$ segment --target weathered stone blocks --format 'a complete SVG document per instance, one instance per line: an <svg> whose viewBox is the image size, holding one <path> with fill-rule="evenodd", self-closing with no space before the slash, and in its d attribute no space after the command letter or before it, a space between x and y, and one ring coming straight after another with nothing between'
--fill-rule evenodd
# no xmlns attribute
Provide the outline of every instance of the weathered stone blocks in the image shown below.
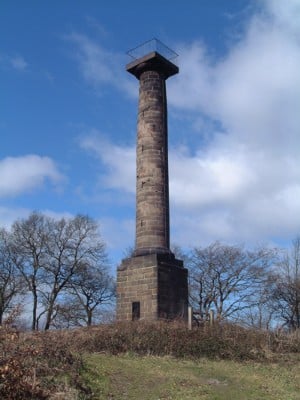
<svg viewBox="0 0 300 400"><path fill-rule="evenodd" d="M117 272L117 320L133 320L133 312L132 307L133 303L140 302L140 319L151 320L162 318L170 319L187 317L187 301L188 297L187 276L187 271L183 266L182 261L168 255L158 254L148 254L150 255L138 256L123 260Z"/></svg>
<svg viewBox="0 0 300 400"><path fill-rule="evenodd" d="M135 250L132 258L124 259L117 272L117 320L134 320L139 319L152 320L160 318L187 318L188 296L187 271L183 266L183 262L176 259L170 250L169 225L169 189L168 166L168 144L166 79L178 72L178 68L172 63L157 53L153 52L135 61L127 66L127 70L140 80L137 133L136 188L136 233Z"/></svg>

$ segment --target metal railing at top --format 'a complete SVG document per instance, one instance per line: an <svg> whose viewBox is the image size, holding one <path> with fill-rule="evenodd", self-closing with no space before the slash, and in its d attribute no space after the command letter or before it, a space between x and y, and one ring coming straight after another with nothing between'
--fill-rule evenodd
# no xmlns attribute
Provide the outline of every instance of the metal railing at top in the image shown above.
<svg viewBox="0 0 300 400"><path fill-rule="evenodd" d="M172 61L174 64L174 60L178 57L178 54L165 45L159 40L155 38L152 39L128 51L127 53L132 59L136 60L152 52L156 52L158 53L168 60Z"/></svg>

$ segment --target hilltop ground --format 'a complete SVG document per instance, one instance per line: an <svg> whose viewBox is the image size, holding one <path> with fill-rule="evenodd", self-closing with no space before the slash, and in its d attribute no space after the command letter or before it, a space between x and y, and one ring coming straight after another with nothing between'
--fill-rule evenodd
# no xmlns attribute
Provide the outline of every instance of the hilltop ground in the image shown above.
<svg viewBox="0 0 300 400"><path fill-rule="evenodd" d="M140 323L114 324L86 329L31 333L21 333L8 328L0 327L0 400L52 399L69 400L83 399L178 400L200 399L205 400L269 400L300 400L300 339L298 334L278 334L251 330L231 325L222 325L211 327L203 327L188 331L185 326L162 322L149 324Z"/></svg>

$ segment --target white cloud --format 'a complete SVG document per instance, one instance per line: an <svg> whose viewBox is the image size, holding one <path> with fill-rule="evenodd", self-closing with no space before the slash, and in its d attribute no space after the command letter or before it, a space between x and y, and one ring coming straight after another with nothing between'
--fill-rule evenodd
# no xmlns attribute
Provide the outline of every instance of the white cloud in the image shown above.
<svg viewBox="0 0 300 400"><path fill-rule="evenodd" d="M135 193L135 147L122 147L111 143L102 135L96 130L92 130L88 135L81 139L80 146L84 149L92 153L98 157L106 168L105 174L101 175L101 182L107 188L124 190L130 193Z"/></svg>
<svg viewBox="0 0 300 400"><path fill-rule="evenodd" d="M208 117L219 120L223 129L227 134L225 138L227 147L233 141L250 146L256 149L270 144L270 138L273 142L272 149L276 150L276 146L282 151L282 145L294 148L294 140L300 141L296 132L300 122L300 116L298 112L298 106L300 99L300 77L298 71L300 56L299 42L291 38L286 31L279 30L270 23L253 21L245 38L234 46L223 60L217 60L213 63L205 55L205 50L197 43L182 49L181 54L181 73L169 82L169 103L179 109L188 109L195 113L204 112Z"/></svg>
<svg viewBox="0 0 300 400"><path fill-rule="evenodd" d="M137 96L137 88L133 81L127 77L127 76L124 72L125 56L123 55L106 49L85 35L74 32L66 37L67 40L75 45L76 57L79 63L80 69L86 81L91 84L97 89L101 89L106 86L110 85L132 96Z"/></svg>
<svg viewBox="0 0 300 400"><path fill-rule="evenodd" d="M237 202L243 195L249 183L254 181L255 177L244 162L242 154L236 155L222 154L214 156L209 154L203 155L196 154L194 157L188 154L181 153L177 151L171 151L170 156L170 190L175 204L182 207L199 209L203 206L213 206Z"/></svg>
<svg viewBox="0 0 300 400"><path fill-rule="evenodd" d="M27 156L15 157L8 157L0 160L0 197L14 196L33 189L40 186L48 179L54 184L61 182L63 178L53 160L48 157L42 157L35 155L25 155Z"/></svg>
<svg viewBox="0 0 300 400"><path fill-rule="evenodd" d="M1 228L4 228L9 229L13 223L15 221L20 218L26 218L30 213L29 209L16 207L12 208L4 206L0 206L0 214Z"/></svg>
<svg viewBox="0 0 300 400"><path fill-rule="evenodd" d="M300 108L300 1L296 0L284 3L274 0L266 0L264 9L252 16L242 36L232 44L222 59L213 58L200 40L191 44L180 44L178 51L180 58L180 74L168 81L168 101L177 118L189 111L189 117L195 118L190 127L197 127L200 113L209 121L217 121L218 130L213 131L209 141L205 132L200 132L198 145L191 150L170 146L170 192L172 207L171 221L175 234L174 241L191 244L217 239L231 241L260 241L276 237L291 238L300 233L300 169L299 165L300 153ZM97 135L86 138L82 143L82 147L96 152L106 167L106 175L101 178L107 187L133 192L135 184L135 148L118 146L102 139L96 139ZM109 67L104 53L99 53L99 63L103 62L105 81L115 85L115 74L105 69ZM87 61L91 66L85 68L86 78L97 80L96 68L92 68L93 51L89 50ZM205 143L200 141L205 136Z"/></svg>
<svg viewBox="0 0 300 400"><path fill-rule="evenodd" d="M291 33L297 35L299 40L299 28L300 24L299 20L300 10L300 4L299 0L289 0L288 4L284 2L276 0L264 0L265 3L269 12L279 27L283 27Z"/></svg>
<svg viewBox="0 0 300 400"><path fill-rule="evenodd" d="M12 225L16 220L21 219L27 218L34 210L26 208L18 207L13 207L13 208L5 206L0 206L0 215L1 227L8 229L10 229ZM75 216L67 212L56 212L52 210L44 209L46 210L39 210L41 213L54 219L67 218L71 218Z"/></svg>
<svg viewBox="0 0 300 400"><path fill-rule="evenodd" d="M300 0L283 4L274 0L266 2L267 9L263 13L252 18L243 38L234 43L223 60L213 60L208 57L204 45L197 43L181 48L181 73L169 83L169 102L178 110L186 109L193 113L196 119L199 112L205 113L208 118L219 121L223 133L214 132L209 143L191 155L176 153L170 168L171 184L177 214L184 205L184 213L200 216L189 221L188 230L194 226L203 237L211 237L212 231L207 224L208 218L216 226L215 238L258 240L263 238L275 236L292 236L300 233L300 225L298 217L300 210L299 196L300 174L299 162L300 152L300 138L299 134L300 118L299 108L300 100L300 75L298 71L300 60Z"/></svg>

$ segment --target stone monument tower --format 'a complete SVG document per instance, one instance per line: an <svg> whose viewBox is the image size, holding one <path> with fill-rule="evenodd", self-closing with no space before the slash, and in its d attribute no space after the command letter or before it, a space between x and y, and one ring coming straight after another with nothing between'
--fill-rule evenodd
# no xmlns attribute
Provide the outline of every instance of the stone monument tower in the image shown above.
<svg viewBox="0 0 300 400"><path fill-rule="evenodd" d="M137 134L136 183L136 232L135 249L131 258L123 260L117 271L117 320L152 320L160 318L187 318L188 296L187 271L183 266L183 261L176 259L170 248L169 201L168 152L167 100L166 93L166 80L179 72L178 68L171 60L178 55L157 40L153 39L127 53L134 59L126 67L127 71L135 76L139 81L139 96Z"/></svg>

